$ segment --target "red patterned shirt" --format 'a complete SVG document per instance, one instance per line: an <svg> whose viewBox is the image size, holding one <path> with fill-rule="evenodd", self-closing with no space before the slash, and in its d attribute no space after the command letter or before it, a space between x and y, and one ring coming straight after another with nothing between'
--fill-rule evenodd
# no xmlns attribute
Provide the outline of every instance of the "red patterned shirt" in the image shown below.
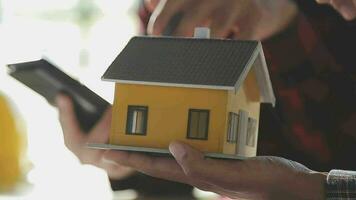
<svg viewBox="0 0 356 200"><path fill-rule="evenodd" d="M283 156L303 163L316 170L329 170L333 168L341 168L356 169L356 159L350 159L356 150L356 22L345 22L334 10L302 4L304 13L299 15L293 24L286 31L263 43L277 100L276 108L272 109L265 106L262 110L260 133L259 152L263 154L270 154Z"/></svg>

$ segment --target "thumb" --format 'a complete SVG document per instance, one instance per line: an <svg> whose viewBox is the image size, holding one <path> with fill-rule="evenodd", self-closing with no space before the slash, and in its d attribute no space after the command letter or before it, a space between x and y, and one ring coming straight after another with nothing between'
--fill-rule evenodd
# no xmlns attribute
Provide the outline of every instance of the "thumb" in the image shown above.
<svg viewBox="0 0 356 200"><path fill-rule="evenodd" d="M69 97L65 95L61 94L56 97L56 106L58 107L59 113L59 120L62 127L64 133L71 132L77 133L81 132L81 130L77 119L74 111L73 104L70 98L71 97Z"/></svg>
<svg viewBox="0 0 356 200"><path fill-rule="evenodd" d="M202 172L201 168L205 165L206 161L203 154L197 150L193 148L188 145L181 142L175 141L170 144L169 149L172 154L176 160L183 170L186 175L196 177L196 176L203 177L204 175L204 169Z"/></svg>
<svg viewBox="0 0 356 200"><path fill-rule="evenodd" d="M223 160L207 159L204 158L204 154L188 145L181 142L172 142L169 147L169 149L179 165L180 165L186 175L194 180L198 180L202 182L213 184L217 184L226 185L226 181L229 181L225 177L227 173L239 171L239 163L226 161Z"/></svg>
<svg viewBox="0 0 356 200"><path fill-rule="evenodd" d="M88 142L103 143L104 143L108 142L109 138L110 131L111 125L112 112L112 108L111 107L107 109L99 121L90 133L90 137Z"/></svg>

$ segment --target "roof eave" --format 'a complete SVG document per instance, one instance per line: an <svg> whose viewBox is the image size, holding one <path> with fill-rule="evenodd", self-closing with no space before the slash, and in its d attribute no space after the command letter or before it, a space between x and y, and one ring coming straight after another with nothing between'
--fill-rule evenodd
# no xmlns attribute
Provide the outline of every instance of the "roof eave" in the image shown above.
<svg viewBox="0 0 356 200"><path fill-rule="evenodd" d="M123 84L131 84L142 85L153 86L172 87L191 88L200 89L204 89L223 90L234 90L234 87L232 86L224 86L208 85L190 84L174 83L156 82L135 81L131 80L130 80L110 79L102 77L102 80L105 81L118 83Z"/></svg>
<svg viewBox="0 0 356 200"><path fill-rule="evenodd" d="M276 98L273 90L272 83L270 77L269 72L266 61L264 53L261 42L260 41L257 48L259 49L259 55L261 56L262 68L261 70L264 72L265 76L265 79L266 89L267 87L266 91L263 91L262 102L267 103L271 103L273 106L274 107L276 103Z"/></svg>
<svg viewBox="0 0 356 200"><path fill-rule="evenodd" d="M244 69L243 71L236 82L234 88L236 91L241 87L253 65L256 59L260 52L258 51L260 51L257 45L252 55L249 60L246 64L243 69Z"/></svg>
<svg viewBox="0 0 356 200"><path fill-rule="evenodd" d="M273 90L272 85L268 71L268 69L263 50L261 42L258 42L258 44L255 49L250 59L244 68L244 70L237 81L234 88L236 92L242 85L242 84L247 76L258 56L262 57L261 58L261 65L263 65L258 70L260 71L260 75L258 79L258 82L261 93L261 102L264 103L269 103L273 105L274 108L276 101L276 99ZM261 86L263 85L267 85L265 87ZM267 88L264 91L263 88Z"/></svg>

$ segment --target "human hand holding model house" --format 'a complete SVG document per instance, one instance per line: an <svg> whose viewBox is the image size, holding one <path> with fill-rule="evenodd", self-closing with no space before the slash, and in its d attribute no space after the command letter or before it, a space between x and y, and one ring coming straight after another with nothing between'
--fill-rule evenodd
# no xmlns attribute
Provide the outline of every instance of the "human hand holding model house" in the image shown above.
<svg viewBox="0 0 356 200"><path fill-rule="evenodd" d="M76 117L71 99L67 96L63 95L59 95L56 100L57 106L59 110L59 119L63 130L64 140L66 147L75 154L82 164L91 164L100 168L106 170L110 178L119 179L124 178L132 173L132 171L130 168L124 167L103 159L104 150L95 150L86 148L86 144L93 141L97 142L99 141L104 143L109 140L109 131L111 123L111 108L108 109L101 119L88 134L84 133L80 128L79 123Z"/></svg>
<svg viewBox="0 0 356 200"><path fill-rule="evenodd" d="M234 0L227 0L223 1L219 0L163 0L159 1L155 0L148 0L146 4L149 10L153 12L148 27L148 33L154 35L162 35L168 24L174 19L177 14L183 15L175 28L174 35L181 36L192 36L195 27L200 26L206 26L211 28L213 37L218 38L225 38L231 34L240 39L249 39L262 40L272 36L285 28L295 18L298 8L292 1L286 0Z"/></svg>
<svg viewBox="0 0 356 200"><path fill-rule="evenodd" d="M188 184L192 185L203 190L211 191L233 199L237 198L252 199L299 199L314 199L312 200L324 199L324 185L326 181L326 174L315 172L296 162L281 158L275 157L257 157L241 161L206 159L202 153L195 149L187 145L180 142L172 142L169 148L175 159L159 157L152 157L142 154L111 150L105 153L104 157L115 162L119 165L125 165L152 176Z"/></svg>

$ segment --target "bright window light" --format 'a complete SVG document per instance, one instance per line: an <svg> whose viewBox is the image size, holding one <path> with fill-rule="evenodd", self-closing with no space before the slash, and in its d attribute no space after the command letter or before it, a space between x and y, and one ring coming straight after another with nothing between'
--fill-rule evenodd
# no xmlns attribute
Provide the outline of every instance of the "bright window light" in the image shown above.
<svg viewBox="0 0 356 200"><path fill-rule="evenodd" d="M0 195L0 200L5 199L37 200L46 199L84 199L88 200L95 199L113 199L113 195L105 172L92 166L86 165L81 165L74 155L64 147L61 129L58 121L57 110L49 105L46 100L7 75L5 64L10 63L37 59L44 55L66 72L76 78L110 102L112 101L114 90L113 85L101 81L100 77L113 59L117 56L126 43L137 31L137 20L131 11L134 1L82 0L1 0L0 20L0 92L9 97L16 106L26 125L28 142L28 157L33 164L33 168L28 175L28 179L32 186L27 188L25 194L9 195ZM126 195L122 195L123 199L132 199L136 197L134 191L126 191ZM120 195L116 195L115 199L120 199Z"/></svg>

